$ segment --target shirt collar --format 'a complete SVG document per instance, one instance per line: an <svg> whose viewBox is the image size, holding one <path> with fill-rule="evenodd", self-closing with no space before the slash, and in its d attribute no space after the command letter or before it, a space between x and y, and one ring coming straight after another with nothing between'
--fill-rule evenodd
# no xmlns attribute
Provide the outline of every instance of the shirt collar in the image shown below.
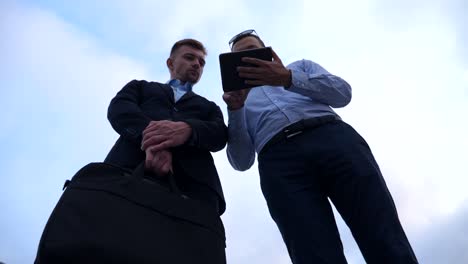
<svg viewBox="0 0 468 264"><path fill-rule="evenodd" d="M166 83L177 89L180 89L187 92L190 91L192 91L193 84L189 82L184 83L186 84L181 84L181 81L177 79L171 79Z"/></svg>

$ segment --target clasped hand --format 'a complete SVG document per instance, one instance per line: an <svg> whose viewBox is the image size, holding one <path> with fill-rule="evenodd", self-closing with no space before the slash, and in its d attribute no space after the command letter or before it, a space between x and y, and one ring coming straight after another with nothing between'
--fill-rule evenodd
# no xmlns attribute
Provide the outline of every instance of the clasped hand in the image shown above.
<svg viewBox="0 0 468 264"><path fill-rule="evenodd" d="M169 149L183 144L188 140L192 132L191 126L184 122L177 122L165 120L160 121L151 121L142 133L143 137L141 147L141 149L145 151L146 156L145 161L145 168L158 175L166 175L170 172L172 172L172 154Z"/></svg>

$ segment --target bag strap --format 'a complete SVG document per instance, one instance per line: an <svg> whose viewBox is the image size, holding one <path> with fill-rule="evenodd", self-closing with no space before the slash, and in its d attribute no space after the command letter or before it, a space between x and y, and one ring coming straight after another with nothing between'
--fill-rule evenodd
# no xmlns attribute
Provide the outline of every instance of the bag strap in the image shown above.
<svg viewBox="0 0 468 264"><path fill-rule="evenodd" d="M145 171L145 166L144 162L142 162L133 170L132 175L132 176L142 180L146 179L157 183L160 184L162 180L168 179L167 180L169 184L169 187L172 192L179 195L183 197L185 197L177 185L175 181L175 177L172 171L167 175L163 176L156 175L153 173L149 173L146 169Z"/></svg>

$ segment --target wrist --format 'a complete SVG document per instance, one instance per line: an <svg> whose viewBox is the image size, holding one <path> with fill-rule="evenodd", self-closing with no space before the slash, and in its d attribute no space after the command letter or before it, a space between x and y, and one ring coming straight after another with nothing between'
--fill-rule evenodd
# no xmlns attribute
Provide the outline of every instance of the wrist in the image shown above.
<svg viewBox="0 0 468 264"><path fill-rule="evenodd" d="M244 108L244 104L237 106L229 106L229 104L227 108L228 110L229 111L236 111L242 108L243 106Z"/></svg>
<svg viewBox="0 0 468 264"><path fill-rule="evenodd" d="M180 128L191 133L192 132L192 128L188 123L181 121L180 122Z"/></svg>

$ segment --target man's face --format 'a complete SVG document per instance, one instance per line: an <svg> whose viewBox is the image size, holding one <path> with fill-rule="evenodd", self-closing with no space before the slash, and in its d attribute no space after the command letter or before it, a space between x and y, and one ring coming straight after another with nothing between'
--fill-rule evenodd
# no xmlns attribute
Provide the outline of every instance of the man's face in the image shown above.
<svg viewBox="0 0 468 264"><path fill-rule="evenodd" d="M200 50L184 45L174 52L172 56L167 60L167 65L170 71L171 79L178 79L182 82L189 82L194 84L198 82L201 77L205 63L205 54Z"/></svg>
<svg viewBox="0 0 468 264"><path fill-rule="evenodd" d="M260 48L264 47L262 45L257 38L249 36L247 37L245 37L238 41L233 45L232 50L233 52L238 51L246 50L251 49Z"/></svg>

